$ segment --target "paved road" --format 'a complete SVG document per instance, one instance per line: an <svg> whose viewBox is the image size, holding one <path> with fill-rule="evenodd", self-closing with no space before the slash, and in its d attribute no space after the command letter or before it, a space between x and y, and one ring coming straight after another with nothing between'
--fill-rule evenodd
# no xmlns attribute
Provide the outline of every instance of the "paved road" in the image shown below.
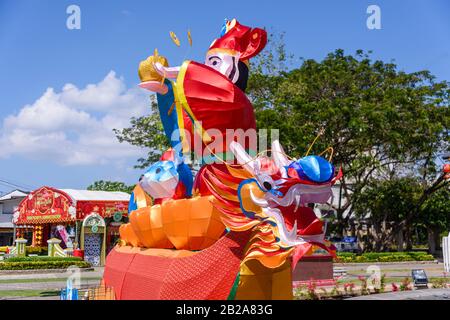
<svg viewBox="0 0 450 320"><path fill-rule="evenodd" d="M42 273L36 272L38 273L26 273L22 274L18 273L12 274L0 274L0 292L24 290L49 291L60 291L61 289L66 287L66 279L70 274L62 272L56 272ZM80 277L81 285L83 288L96 286L100 283L100 279L103 274L103 268L95 268L95 271L82 271ZM0 300L59 300L59 296L37 296L33 297L9 296L0 296ZM13 280L17 280L17 282L13 282ZM54 282L50 280L55 279Z"/></svg>
<svg viewBox="0 0 450 320"><path fill-rule="evenodd" d="M62 272L51 272L41 273L37 271L33 273L23 273L17 272L19 273L5 274L0 272L0 280L21 279L45 279L58 278L58 279L66 277L70 274ZM95 278L93 277L101 278L103 275L104 267L97 267L92 271L81 271L81 277Z"/></svg>
<svg viewBox="0 0 450 320"><path fill-rule="evenodd" d="M11 290L49 290L47 291L60 290L66 287L66 281L54 281L50 282L46 281L47 282L37 282L15 283L0 283L0 291ZM92 279L85 279L81 278L81 284L84 288L84 286L91 287L99 285L100 280Z"/></svg>
<svg viewBox="0 0 450 320"><path fill-rule="evenodd" d="M373 265L380 267L381 274L386 274L387 277L397 278L411 277L411 269L424 269L426 273L429 278L434 277L443 277L444 273L444 267L443 263L398 263L392 264L372 263L370 264L335 264L335 267L344 268L347 272L348 277L352 278L360 276L367 276L367 267Z"/></svg>
<svg viewBox="0 0 450 320"><path fill-rule="evenodd" d="M419 289L421 290L406 291L391 293L376 294L354 297L345 300L450 300L450 289Z"/></svg>

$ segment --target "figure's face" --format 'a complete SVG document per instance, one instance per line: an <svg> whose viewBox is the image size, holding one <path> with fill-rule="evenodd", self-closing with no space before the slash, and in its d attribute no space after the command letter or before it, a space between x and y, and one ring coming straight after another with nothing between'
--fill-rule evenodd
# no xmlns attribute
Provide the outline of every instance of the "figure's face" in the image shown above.
<svg viewBox="0 0 450 320"><path fill-rule="evenodd" d="M211 67L227 77L235 84L239 77L239 69L238 67L239 57L225 53L219 52L214 52L206 55L205 64Z"/></svg>

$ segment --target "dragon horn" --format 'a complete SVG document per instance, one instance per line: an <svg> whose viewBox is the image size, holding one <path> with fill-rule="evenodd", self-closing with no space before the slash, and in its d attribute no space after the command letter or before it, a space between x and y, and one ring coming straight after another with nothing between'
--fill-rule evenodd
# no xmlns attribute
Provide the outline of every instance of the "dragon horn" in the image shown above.
<svg viewBox="0 0 450 320"><path fill-rule="evenodd" d="M234 141L233 140L230 144L230 149L236 158L237 162L243 166L246 170L254 175L256 170L258 169L258 161L250 157L242 146L238 143Z"/></svg>
<svg viewBox="0 0 450 320"><path fill-rule="evenodd" d="M291 162L286 156L282 147L279 141L275 139L272 143L271 153L272 151L272 157L277 167L279 168L282 175L285 179L287 177L286 166L288 166Z"/></svg>

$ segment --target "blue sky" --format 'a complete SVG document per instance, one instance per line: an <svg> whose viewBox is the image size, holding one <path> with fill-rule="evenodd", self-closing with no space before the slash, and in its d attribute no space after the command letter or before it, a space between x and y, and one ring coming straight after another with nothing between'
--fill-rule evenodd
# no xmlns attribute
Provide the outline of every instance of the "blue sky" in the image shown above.
<svg viewBox="0 0 450 320"><path fill-rule="evenodd" d="M38 0L0 0L0 178L31 188L46 185L69 188L84 188L97 179L121 180L132 184L140 174L140 170L131 169L136 159L144 151L118 144L110 132L110 127L126 125L129 116L147 114L148 96L135 87L138 83L137 68L140 61L151 55L155 47L175 66L185 59L202 60L211 41L218 35L224 18L237 18L241 23L254 27L263 27L285 33L287 50L299 57L320 59L338 47L352 53L357 49L374 50L374 57L389 61L393 59L405 71L428 69L441 80L450 80L450 2L444 0L426 1L411 0L407 1L354 0L340 1L176 1L100 0L92 1ZM66 25L66 7L76 3L81 9L81 30L67 30ZM367 7L373 3L381 8L381 30L370 30L366 27ZM185 44L178 48L169 39L169 31L174 31ZM195 45L189 49L185 34L190 28ZM0 184L0 191L7 191L11 188Z"/></svg>

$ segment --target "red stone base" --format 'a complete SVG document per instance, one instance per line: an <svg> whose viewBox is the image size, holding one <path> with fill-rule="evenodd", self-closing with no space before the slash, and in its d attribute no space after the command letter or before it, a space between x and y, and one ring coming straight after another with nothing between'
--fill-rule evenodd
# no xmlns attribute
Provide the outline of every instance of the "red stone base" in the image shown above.
<svg viewBox="0 0 450 320"><path fill-rule="evenodd" d="M295 269L293 270L292 279L295 284L304 282L308 282L312 280L317 284L321 283L325 283L334 282L333 277L333 257L307 257L301 259L297 264Z"/></svg>

